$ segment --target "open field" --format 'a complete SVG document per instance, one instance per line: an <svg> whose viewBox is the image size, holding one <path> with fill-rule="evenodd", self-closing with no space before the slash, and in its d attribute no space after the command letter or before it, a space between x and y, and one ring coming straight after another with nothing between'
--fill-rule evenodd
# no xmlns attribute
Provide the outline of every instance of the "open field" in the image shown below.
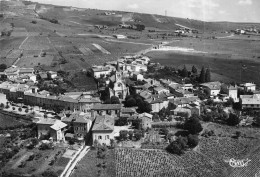
<svg viewBox="0 0 260 177"><path fill-rule="evenodd" d="M58 148L46 150L40 150L37 148L31 150L25 149L23 149L11 159L8 163L5 168L6 171L11 170L15 174L20 174L27 175L25 174L32 175L38 175L42 173L48 169L53 167L55 161L59 162L62 157L61 156L64 152L64 148Z"/></svg>
<svg viewBox="0 0 260 177"><path fill-rule="evenodd" d="M46 55L45 57L22 57L18 62L16 65L22 67L28 67L30 68L36 66L40 64L41 65L47 65L47 66L51 65L52 62L54 57L50 55Z"/></svg>
<svg viewBox="0 0 260 177"><path fill-rule="evenodd" d="M228 82L238 82L236 83L245 82L255 82L256 84L260 84L260 62L255 60L251 60L233 59L225 58L218 56L213 56L193 54L183 54L169 51L165 52L150 52L146 54L151 57L153 62L158 62L164 65L171 65L178 69L182 69L185 64L189 69L194 65L199 69L201 69L203 65L205 67L210 67L212 74L212 80L216 80ZM241 67L242 65L246 65L247 69L242 71Z"/></svg>
<svg viewBox="0 0 260 177"><path fill-rule="evenodd" d="M0 113L0 128L15 127L15 126L24 125L24 123L14 118L15 117L6 116Z"/></svg>
<svg viewBox="0 0 260 177"><path fill-rule="evenodd" d="M97 157L97 151L95 150L90 150L81 161L80 161L75 170L71 175L71 177L98 177L96 176L105 177L115 177L115 169L116 171L114 156L114 150L108 150L107 154L105 159L101 159Z"/></svg>
<svg viewBox="0 0 260 177"><path fill-rule="evenodd" d="M46 50L50 48L50 43L47 37L29 36L31 37L29 37L24 41L20 47L20 49L29 50Z"/></svg>

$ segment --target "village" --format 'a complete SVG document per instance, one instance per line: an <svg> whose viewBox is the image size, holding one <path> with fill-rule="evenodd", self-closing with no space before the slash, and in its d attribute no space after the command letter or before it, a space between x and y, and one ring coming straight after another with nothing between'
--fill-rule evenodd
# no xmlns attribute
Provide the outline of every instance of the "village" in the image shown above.
<svg viewBox="0 0 260 177"><path fill-rule="evenodd" d="M98 6L94 8L84 3L68 1L55 5L44 2L17 0L2 0L0 4L0 177L158 177L194 176L203 177L259 176L260 156L260 78L260 44L260 24L248 20L253 18L247 12L251 2L255 8L259 3L254 0L242 0L235 2L212 1L205 3L198 0L187 3L176 1L147 3L141 1L135 4L117 1L115 7L110 8L112 1L99 3L95 2ZM203 19L190 12L180 15L178 9L198 9L210 5L210 12L202 11ZM235 8L237 3L237 22L230 19L232 14L229 7ZM216 19L212 21L208 18L216 14ZM258 13L257 9L251 8L252 13ZM118 10L116 6L125 6ZM153 10L148 13L144 10L149 9ZM153 4L157 4L156 8L152 8ZM217 21L222 16L223 20Z"/></svg>
<svg viewBox="0 0 260 177"><path fill-rule="evenodd" d="M15 66L6 69L0 74L3 81L0 85L0 91L6 99L1 99L1 112L8 112L23 115L31 115L30 119L36 126L36 135L25 145L36 147L57 147L63 145L66 149L65 154L70 152L76 144L75 154L70 156L70 160L62 174L69 173L69 169L75 167L76 163L72 166L70 161L79 161L87 152L90 146L125 147L165 147L172 141L177 139L173 128L190 119L197 119L208 122L222 122L229 119L230 115L235 115L237 119L233 125L242 126L251 126L260 122L254 119L260 108L260 93L255 83L246 83L238 85L222 83L217 81L211 82L209 70L201 69L200 75L194 66L191 72L187 71L186 67L179 71L179 83L166 78L168 77L158 79L146 77L148 73L166 70L166 66L158 65L150 61L149 57L143 55L125 56L115 61L105 63L99 66L95 65L88 69L88 75L96 80L97 89L84 92L69 92L59 89L55 89L50 85L55 81L62 81L62 77L57 72L51 71L37 71L32 68L22 68ZM49 83L48 91L40 89L37 84L45 82ZM186 81L195 77L203 81L195 84ZM35 143L34 137L40 140ZM10 136L9 132L2 136Z"/></svg>

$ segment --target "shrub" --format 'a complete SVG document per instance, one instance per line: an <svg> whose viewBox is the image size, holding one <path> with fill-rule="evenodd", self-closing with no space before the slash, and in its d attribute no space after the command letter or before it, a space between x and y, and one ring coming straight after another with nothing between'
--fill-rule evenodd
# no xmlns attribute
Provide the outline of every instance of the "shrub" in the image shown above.
<svg viewBox="0 0 260 177"><path fill-rule="evenodd" d="M20 108L19 106L18 111L21 112L22 110L21 106Z"/></svg>
<svg viewBox="0 0 260 177"><path fill-rule="evenodd" d="M188 143L189 147L193 147L192 148L197 146L199 142L199 139L197 135L193 135L191 134L189 135L188 136Z"/></svg>
<svg viewBox="0 0 260 177"><path fill-rule="evenodd" d="M13 110L15 110L15 107L12 107Z"/></svg>
<svg viewBox="0 0 260 177"><path fill-rule="evenodd" d="M51 145L46 143L42 143L39 148L41 150L46 150L51 149Z"/></svg>
<svg viewBox="0 0 260 177"><path fill-rule="evenodd" d="M59 176L56 172L52 171L46 171L42 173L42 177L58 177Z"/></svg>
<svg viewBox="0 0 260 177"><path fill-rule="evenodd" d="M107 151L107 147L105 146L101 146L99 147L98 148L97 153L97 157L100 158L105 159Z"/></svg>
<svg viewBox="0 0 260 177"><path fill-rule="evenodd" d="M236 115L232 113L229 115L229 117L226 121L229 126L234 126L239 124L240 122L239 117Z"/></svg>
<svg viewBox="0 0 260 177"><path fill-rule="evenodd" d="M176 142L174 142L170 143L167 147L166 150L171 153L174 154L180 155L184 153L184 151L181 146L181 145Z"/></svg>
<svg viewBox="0 0 260 177"><path fill-rule="evenodd" d="M194 117L191 117L191 118L185 121L184 125L184 129L188 130L190 134L197 134L203 130L203 129L198 118Z"/></svg>

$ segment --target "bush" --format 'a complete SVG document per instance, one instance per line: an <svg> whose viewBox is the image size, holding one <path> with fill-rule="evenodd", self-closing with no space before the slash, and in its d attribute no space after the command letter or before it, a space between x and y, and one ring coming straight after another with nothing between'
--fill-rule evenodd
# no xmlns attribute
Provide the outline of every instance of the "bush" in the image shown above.
<svg viewBox="0 0 260 177"><path fill-rule="evenodd" d="M193 148L197 146L199 142L199 139L197 135L193 135L191 134L189 135L188 136L188 143L189 147L192 147Z"/></svg>
<svg viewBox="0 0 260 177"><path fill-rule="evenodd" d="M194 117L191 117L189 120L188 118L184 124L184 129L188 130L190 134L197 134L203 130L203 129L198 118Z"/></svg>
<svg viewBox="0 0 260 177"><path fill-rule="evenodd" d="M240 122L239 117L236 115L232 113L229 115L229 117L226 121L229 126L234 126L239 124Z"/></svg>
<svg viewBox="0 0 260 177"><path fill-rule="evenodd" d="M15 110L15 107L12 107L13 110Z"/></svg>
<svg viewBox="0 0 260 177"><path fill-rule="evenodd" d="M46 143L42 143L39 148L41 150L46 150L51 149L51 145Z"/></svg>
<svg viewBox="0 0 260 177"><path fill-rule="evenodd" d="M97 157L103 159L105 159L107 151L107 147L105 146L100 146L102 147L98 147L97 153Z"/></svg>
<svg viewBox="0 0 260 177"><path fill-rule="evenodd" d="M184 151L180 144L177 143L177 142L173 142L169 144L166 149L169 153L180 155L184 153Z"/></svg>
<svg viewBox="0 0 260 177"><path fill-rule="evenodd" d="M56 172L52 171L46 171L42 173L42 177L58 177L59 176Z"/></svg>
<svg viewBox="0 0 260 177"><path fill-rule="evenodd" d="M18 111L21 112L22 110L21 106L20 108L19 106Z"/></svg>

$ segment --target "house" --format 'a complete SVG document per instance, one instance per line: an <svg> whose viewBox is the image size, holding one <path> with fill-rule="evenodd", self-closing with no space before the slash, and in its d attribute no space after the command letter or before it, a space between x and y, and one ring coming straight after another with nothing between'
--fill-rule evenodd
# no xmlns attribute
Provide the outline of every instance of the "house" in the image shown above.
<svg viewBox="0 0 260 177"><path fill-rule="evenodd" d="M144 77L143 76L142 74L138 73L133 73L133 79L136 81L140 80L141 81L142 81Z"/></svg>
<svg viewBox="0 0 260 177"><path fill-rule="evenodd" d="M248 92L249 91L255 91L256 89L256 84L252 83L246 83L241 85L244 89L244 90Z"/></svg>
<svg viewBox="0 0 260 177"><path fill-rule="evenodd" d="M189 108L183 107L178 107L175 109L170 111L173 112L174 115L177 116L188 118L191 117L192 113L191 115L191 110Z"/></svg>
<svg viewBox="0 0 260 177"><path fill-rule="evenodd" d="M151 128L152 118L154 116L148 113L141 113L143 114L139 114L138 117L142 121L141 124L142 129L146 130L147 128Z"/></svg>
<svg viewBox="0 0 260 177"><path fill-rule="evenodd" d="M150 105L151 103L152 108L152 112L159 112L161 109L166 108L168 107L169 101L163 92L162 94L158 95L150 95L152 96L144 101L147 101Z"/></svg>
<svg viewBox="0 0 260 177"><path fill-rule="evenodd" d="M146 65L135 63L137 64L132 64L131 66L131 70L134 72L140 72L138 73L143 72L147 72L147 66Z"/></svg>
<svg viewBox="0 0 260 177"><path fill-rule="evenodd" d="M36 122L37 128L38 139L39 138L41 138L43 136L50 135L51 138L55 141L64 141L65 139L64 135L65 127L68 125L59 120L50 118L42 118L42 117L38 119L40 120Z"/></svg>
<svg viewBox="0 0 260 177"><path fill-rule="evenodd" d="M136 108L128 108L122 107L120 114L120 117L130 117L136 114Z"/></svg>
<svg viewBox="0 0 260 177"><path fill-rule="evenodd" d="M97 66L93 66L91 69L91 70L93 77L97 79L101 77L102 76L106 76L111 75L109 74L113 71L109 68L111 67Z"/></svg>
<svg viewBox="0 0 260 177"><path fill-rule="evenodd" d="M121 104L97 104L91 108L91 111L92 117L95 117L99 115L107 115L116 116L120 115L120 113L122 106Z"/></svg>
<svg viewBox="0 0 260 177"><path fill-rule="evenodd" d="M221 83L217 81L215 82L210 82L201 84L199 85L203 87L205 92L209 94L211 96L216 96L220 93L221 87Z"/></svg>
<svg viewBox="0 0 260 177"><path fill-rule="evenodd" d="M240 102L242 109L260 109L260 97L259 97L256 95L240 95Z"/></svg>
<svg viewBox="0 0 260 177"><path fill-rule="evenodd" d="M92 129L92 136L93 142L97 140L100 144L110 145L110 140L113 139L114 139L114 117L106 115L101 115L103 116L97 116L95 120L95 122Z"/></svg>
<svg viewBox="0 0 260 177"><path fill-rule="evenodd" d="M172 88L171 93L176 97L192 97L195 95L193 93L188 90L185 90L181 88L179 89L177 89L173 90Z"/></svg>
<svg viewBox="0 0 260 177"><path fill-rule="evenodd" d="M77 138L79 140L84 140L84 138L89 132L92 125L92 118L91 120L90 115L81 114L77 112L78 113L73 113L68 117L63 117L61 121L73 127L74 133L74 138Z"/></svg>
<svg viewBox="0 0 260 177"><path fill-rule="evenodd" d="M49 71L48 73L51 79L55 79L58 75L57 76L57 72L53 71Z"/></svg>
<svg viewBox="0 0 260 177"><path fill-rule="evenodd" d="M119 34L116 34L112 36L115 37L117 39L126 39L127 37L127 36Z"/></svg>
<svg viewBox="0 0 260 177"><path fill-rule="evenodd" d="M156 94L169 93L171 92L167 89L163 87L159 86L154 88L154 93Z"/></svg>
<svg viewBox="0 0 260 177"><path fill-rule="evenodd" d="M192 97L182 97L171 99L170 98L169 103L171 106L172 107L173 105L177 107L185 107L192 103L194 103L198 101L200 99L196 96Z"/></svg>
<svg viewBox="0 0 260 177"><path fill-rule="evenodd" d="M228 94L226 95L230 98L232 98L236 103L238 99L238 87L236 86L229 85L223 84L221 87L221 92L222 92L226 94Z"/></svg>

